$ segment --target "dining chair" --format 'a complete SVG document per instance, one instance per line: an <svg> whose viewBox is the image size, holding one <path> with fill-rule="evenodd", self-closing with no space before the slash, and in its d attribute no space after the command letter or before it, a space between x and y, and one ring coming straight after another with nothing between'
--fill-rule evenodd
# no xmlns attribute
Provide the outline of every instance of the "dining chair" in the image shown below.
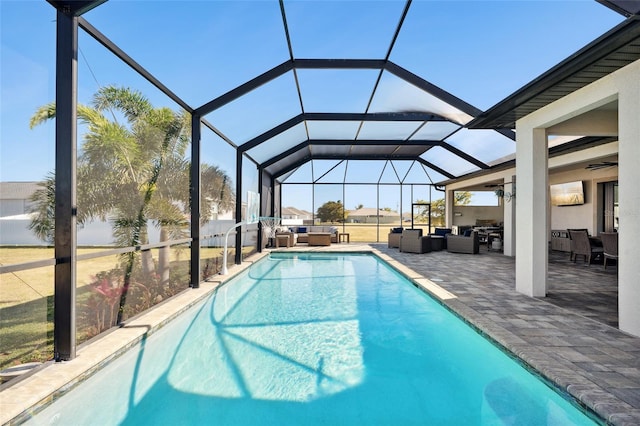
<svg viewBox="0 0 640 426"><path fill-rule="evenodd" d="M578 256L584 256L585 261L590 265L593 259L603 254L603 247L597 247L590 241L588 233L586 230L573 230L569 229L570 238L572 243L572 247L573 261L575 262Z"/></svg>
<svg viewBox="0 0 640 426"><path fill-rule="evenodd" d="M604 263L604 270L607 266L607 260L616 260L617 265L618 253L618 232L607 232L605 233L601 233L600 235L603 247Z"/></svg>
<svg viewBox="0 0 640 426"><path fill-rule="evenodd" d="M580 231L584 231L588 233L588 229L584 228L578 228L574 229L567 229L568 234L569 232L570 246L570 260L572 261L576 260L574 258L574 250L575 244L571 236L571 231L576 231L576 232Z"/></svg>

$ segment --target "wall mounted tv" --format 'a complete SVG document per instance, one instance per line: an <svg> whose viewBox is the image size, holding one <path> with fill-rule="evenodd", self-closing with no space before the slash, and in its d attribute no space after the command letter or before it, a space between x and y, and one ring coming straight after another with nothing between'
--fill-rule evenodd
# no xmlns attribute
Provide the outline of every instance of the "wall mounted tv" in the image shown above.
<svg viewBox="0 0 640 426"><path fill-rule="evenodd" d="M555 206L560 206L581 205L585 203L584 198L583 181L577 181L573 182L570 182L559 184L550 185L550 192L551 204Z"/></svg>

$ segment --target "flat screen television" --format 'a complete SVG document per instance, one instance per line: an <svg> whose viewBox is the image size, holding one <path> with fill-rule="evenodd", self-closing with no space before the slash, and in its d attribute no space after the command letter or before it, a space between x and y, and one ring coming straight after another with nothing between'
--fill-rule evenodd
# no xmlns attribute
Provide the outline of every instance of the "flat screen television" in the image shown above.
<svg viewBox="0 0 640 426"><path fill-rule="evenodd" d="M550 192L551 204L555 206L561 206L580 205L585 203L584 198L583 181L577 181L573 182L570 182L559 184L550 185Z"/></svg>

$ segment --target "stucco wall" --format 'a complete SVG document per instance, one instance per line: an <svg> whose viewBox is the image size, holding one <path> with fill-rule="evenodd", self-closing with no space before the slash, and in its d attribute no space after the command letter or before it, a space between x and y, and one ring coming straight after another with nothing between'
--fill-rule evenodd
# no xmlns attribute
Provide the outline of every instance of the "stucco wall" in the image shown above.
<svg viewBox="0 0 640 426"><path fill-rule="evenodd" d="M476 219L487 220L492 220L497 224L502 224L504 219L504 210L503 206L455 206L454 209L453 225L460 226L472 226L476 225ZM456 215L458 212L461 216Z"/></svg>
<svg viewBox="0 0 640 426"><path fill-rule="evenodd" d="M566 172L550 174L549 179L550 184L554 184L578 181L582 181L584 190L585 200L585 204L573 206L550 206L550 229L587 228L591 234L595 235L603 230L598 229L597 220L598 215L597 206L597 194L598 184L604 182L617 180L617 166L612 168L590 171L583 168Z"/></svg>

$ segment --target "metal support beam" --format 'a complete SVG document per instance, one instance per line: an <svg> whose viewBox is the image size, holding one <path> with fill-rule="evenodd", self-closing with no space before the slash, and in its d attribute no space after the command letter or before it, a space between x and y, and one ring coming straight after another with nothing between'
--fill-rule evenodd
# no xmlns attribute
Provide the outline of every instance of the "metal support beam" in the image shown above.
<svg viewBox="0 0 640 426"><path fill-rule="evenodd" d="M191 121L191 159L190 182L191 236L190 281L191 288L198 288L200 280L200 230L201 208L201 169L200 165L201 161L201 127L200 116L196 114L192 114Z"/></svg>
<svg viewBox="0 0 640 426"><path fill-rule="evenodd" d="M120 59L126 64L139 74L189 113L193 113L194 109L162 83L148 71L133 59L107 37L99 31L83 18L79 18L79 23L82 29L84 30L92 37Z"/></svg>
<svg viewBox="0 0 640 426"><path fill-rule="evenodd" d="M468 162L482 169L488 169L490 166L461 150L445 142L444 141L441 145L443 148L456 155L462 158Z"/></svg>
<svg viewBox="0 0 640 426"><path fill-rule="evenodd" d="M235 213L236 223L240 223L242 220L242 190L243 186L242 177L243 153L239 148L236 152L236 215ZM242 228L236 229L235 248L235 264L241 264L242 260Z"/></svg>
<svg viewBox="0 0 640 426"><path fill-rule="evenodd" d="M278 125L258 136L239 146L242 151L247 151L259 145L264 142L306 120L313 121L414 121L418 122L425 121L449 121L449 120L437 114L417 112L409 112L401 113L392 112L388 113L302 113Z"/></svg>
<svg viewBox="0 0 640 426"><path fill-rule="evenodd" d="M217 109L233 101L259 87L281 76L287 72L293 69L293 63L289 60L269 70L257 77L243 84L220 96L197 108L196 112L202 116L204 116Z"/></svg>
<svg viewBox="0 0 640 426"><path fill-rule="evenodd" d="M264 168L266 168L291 155L295 153L304 148L308 147L309 143L307 140L267 160L260 165Z"/></svg>
<svg viewBox="0 0 640 426"><path fill-rule="evenodd" d="M270 174L270 188L272 196L271 195L270 208L270 215L272 216L276 216L275 211L276 213L276 207L275 203L276 195L276 186L280 187L280 186L276 184L275 178ZM278 214L281 218L282 216L282 211L281 207L279 208L278 209ZM278 194L278 199L281 200L281 194Z"/></svg>
<svg viewBox="0 0 640 426"><path fill-rule="evenodd" d="M380 206L380 192L379 194L380 185L376 183L376 217L377 215L376 221L376 225L377 237L376 241L379 242L380 240L380 234L379 230L380 220L379 216Z"/></svg>
<svg viewBox="0 0 640 426"><path fill-rule="evenodd" d="M430 162L422 158L419 157L415 160L427 167L445 176L450 179L454 179L456 177L455 176Z"/></svg>
<svg viewBox="0 0 640 426"><path fill-rule="evenodd" d="M385 70L406 81L416 86L422 90L432 95L465 113L474 117L483 112L479 109L449 93L437 86L429 82L392 62L387 62L385 65Z"/></svg>
<svg viewBox="0 0 640 426"><path fill-rule="evenodd" d="M300 123L304 121L304 114L300 114L282 123L258 136L243 144L237 148L242 152L247 151L257 146L271 138L291 128Z"/></svg>
<svg viewBox="0 0 640 426"><path fill-rule="evenodd" d="M263 172L264 172L262 167L258 167L258 191L260 199L259 210L259 216L273 216L273 214L265 214L262 209L264 197L263 199ZM257 247L257 251L262 252L263 241L262 240L262 223L258 222Z"/></svg>
<svg viewBox="0 0 640 426"><path fill-rule="evenodd" d="M442 116L436 114L425 112L389 112L367 113L330 113L306 112L304 115L304 120L331 121L414 121L418 122L427 121L445 121L450 122L450 120Z"/></svg>
<svg viewBox="0 0 640 426"><path fill-rule="evenodd" d="M442 146L444 142L437 140L421 140L415 139L411 140L389 139L377 139L373 140L365 139L311 139L306 142L310 145L324 145L337 146L348 145L350 144L356 146L427 146L431 147L436 146Z"/></svg>
<svg viewBox="0 0 640 426"><path fill-rule="evenodd" d="M77 204L76 191L77 91L78 17L69 16L58 10L56 22L56 131L55 186L55 255L56 259L54 293L54 356L56 361L70 360L76 357L76 292Z"/></svg>
<svg viewBox="0 0 640 426"><path fill-rule="evenodd" d="M207 120L201 117L201 123L207 127L219 137L235 149L236 147L237 149L237 144L236 144L223 133Z"/></svg>
<svg viewBox="0 0 640 426"><path fill-rule="evenodd" d="M320 59L294 59L293 62L294 68L299 69L382 69L387 61L380 59L332 59L322 58Z"/></svg>

